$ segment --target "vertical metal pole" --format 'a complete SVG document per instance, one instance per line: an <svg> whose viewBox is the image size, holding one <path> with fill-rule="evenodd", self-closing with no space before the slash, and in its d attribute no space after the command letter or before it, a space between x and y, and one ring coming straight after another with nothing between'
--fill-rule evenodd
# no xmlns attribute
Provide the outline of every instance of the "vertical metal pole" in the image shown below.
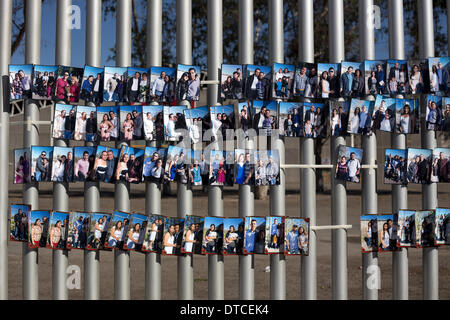
<svg viewBox="0 0 450 320"><path fill-rule="evenodd" d="M348 282L347 257L347 230L342 229L332 230L332 297L336 300L346 300L348 297L347 280ZM329 57L330 63L340 63L345 60L344 37L344 9L342 0L328 0L329 12ZM332 225L340 225L347 224L347 202L346 185L345 181L335 179L334 170L331 172L332 190ZM337 151L340 145L346 145L345 137L341 136L331 136L330 152L333 166L337 163Z"/></svg>
<svg viewBox="0 0 450 320"><path fill-rule="evenodd" d="M25 64L40 64L41 34L41 17L42 5L41 1L27 0L26 5L27 7L25 21L26 19L25 59ZM23 298L26 300L34 300L38 299L38 249L29 249L27 243L23 243L22 256L23 292ZM24 185L23 193L24 203L31 205L32 210L38 209L39 205L39 194L37 182L32 182ZM28 148L34 145L39 145L39 129L37 125L32 125L29 131L26 125L24 127L24 148ZM24 103L26 104L24 112L24 120L39 121L39 110L38 105L33 101L27 99Z"/></svg>
<svg viewBox="0 0 450 320"><path fill-rule="evenodd" d="M8 233L9 227L8 221L9 203L8 197L9 193L9 119L10 116L9 111L9 73L8 66L10 61L12 18L12 0L9 0L0 2L0 46L2 49L0 52L0 75L1 79L0 88L0 118L1 122L0 133L0 153L1 157L0 164L0 172L4 173L0 176L0 300L8 300L8 245L7 247L9 237Z"/></svg>
<svg viewBox="0 0 450 320"><path fill-rule="evenodd" d="M222 32L223 27L222 18L223 13L222 8L223 5L222 0L207 0L207 7L208 35L208 79L213 80L220 80L219 74L223 58L223 51ZM224 257L221 255L208 255L208 298L211 300L224 300ZM208 186L208 215L216 217L223 217L223 186ZM219 86L211 83L208 87L208 105L213 106L218 104L218 92Z"/></svg>
<svg viewBox="0 0 450 320"><path fill-rule="evenodd" d="M298 4L299 8L299 33L300 37L299 46L299 61L313 63L314 61L314 12L312 0L299 0ZM301 293L302 298L306 300L313 300L317 299L317 285L316 262L316 232L311 230L309 241L309 256L302 256L301 263L301 284L302 288ZM316 178L315 169L310 168L308 169L301 169L300 185L301 195L301 216L310 219L310 226L316 226ZM315 164L314 147L314 140L311 138L300 138L300 160L302 164Z"/></svg>
<svg viewBox="0 0 450 320"><path fill-rule="evenodd" d="M388 0L389 27L389 54L391 59L405 59L404 46L404 33L403 10L403 0ZM393 299L398 300L408 300L408 252L407 248L401 248L397 251L394 251L392 257L392 267ZM392 185L392 212L398 212L398 210L408 208L408 190L406 185ZM391 142L392 148L399 149L406 149L406 134L392 133ZM404 98L400 94L397 98Z"/></svg>
<svg viewBox="0 0 450 320"><path fill-rule="evenodd" d="M429 57L434 57L435 52L434 48L433 15L433 2L430 0L418 0L419 24L419 54L421 59L425 59ZM437 300L439 295L438 288L439 269L438 262L438 247L423 248L423 295L425 300ZM436 208L438 202L437 187L437 183L432 183L422 185L422 206L424 210L431 210ZM422 148L433 149L437 147L436 132L432 131L422 130Z"/></svg>
<svg viewBox="0 0 450 320"><path fill-rule="evenodd" d="M375 57L374 42L373 9L373 0L359 0L359 17L360 39L360 57L361 61L372 59ZM376 170L372 169L362 169L362 214L377 214L376 174ZM368 285L368 280L372 271L378 264L378 260L377 253L366 253L361 255L363 256L363 285L364 291L363 298L366 300L374 300L378 299L378 289ZM362 147L364 151L363 156L363 164L375 164L376 158L376 134L370 136L362 135ZM370 95L367 99L374 99Z"/></svg>
<svg viewBox="0 0 450 320"><path fill-rule="evenodd" d="M283 0L269 0L269 63L284 63L284 39L283 16ZM286 271L285 256L282 254L274 254L270 256L270 299L275 300L284 300L286 297ZM280 168L280 185L270 186L270 211L272 216L285 216L285 170ZM280 166L284 164L285 154L284 141L279 136L278 132L274 132L274 134L271 138L270 145L272 150L277 150L280 157Z"/></svg>
<svg viewBox="0 0 450 320"><path fill-rule="evenodd" d="M127 67L131 65L131 0L118 0L116 10L116 65L120 67ZM114 282L115 300L130 300L130 255L129 251L115 250L114 269ZM129 183L121 181L117 181L115 187L115 210L129 212L130 210L130 201L129 197L130 189Z"/></svg>
<svg viewBox="0 0 450 320"><path fill-rule="evenodd" d="M149 0L147 3L147 41L146 45L147 49L147 67L156 66L161 66L162 62L162 0ZM157 253L146 253L145 260L145 296L147 300L161 300L161 255ZM151 182L146 182L146 194L145 199L146 213L151 214L161 214L161 188L158 184ZM147 142L147 146L156 146L156 142Z"/></svg>
<svg viewBox="0 0 450 320"><path fill-rule="evenodd" d="M92 66L101 67L101 28L102 4L102 0L91 0L86 3L86 50L85 54L86 64ZM100 252L85 250L84 253L84 298L87 300L98 300L100 297ZM99 182L85 182L84 187L84 207L86 212L98 212L100 208L100 195ZM95 146L94 142L86 142L86 146ZM92 102L88 105L94 105Z"/></svg>
<svg viewBox="0 0 450 320"><path fill-rule="evenodd" d="M253 29L253 0L239 0L239 20L238 24L239 30L238 34L239 46L239 64L253 64L254 53L253 44L254 40ZM239 300L254 300L254 259L253 255L239 255ZM253 216L254 212L254 190L253 186L247 185L239 185L239 217ZM244 149L253 149L253 140L246 141L238 140L238 147Z"/></svg>
<svg viewBox="0 0 450 320"><path fill-rule="evenodd" d="M192 0L177 0L176 4L177 34L176 41L177 59L177 63L189 65L192 64ZM192 300L194 295L193 280L193 259L192 255L177 256L178 264L178 299L185 300ZM183 218L187 215L192 213L192 191L191 187L185 184L178 183L177 188L177 215L179 218ZM179 105L191 105L186 101L182 101Z"/></svg>
<svg viewBox="0 0 450 320"><path fill-rule="evenodd" d="M72 0L62 0L57 2L56 27L55 60L55 65L65 65L70 66L71 58L71 30L69 24L70 20ZM68 291L66 283L66 271L68 264L68 250L53 250L52 255L53 264L52 279L52 296L54 300L68 300ZM57 211L68 211L68 192L69 186L68 182L53 182L53 209ZM65 140L56 140L54 146L67 147L68 145Z"/></svg>

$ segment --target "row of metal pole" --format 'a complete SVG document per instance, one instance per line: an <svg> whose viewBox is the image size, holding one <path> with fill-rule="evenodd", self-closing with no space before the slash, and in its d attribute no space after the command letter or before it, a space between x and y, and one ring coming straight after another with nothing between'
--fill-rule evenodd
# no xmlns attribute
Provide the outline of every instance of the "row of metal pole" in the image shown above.
<svg viewBox="0 0 450 320"><path fill-rule="evenodd" d="M210 80L219 80L219 71L222 60L222 1L208 1L208 68ZM101 67L101 23L102 11L101 0L89 0L86 7L86 65ZM346 230L332 230L333 299L347 299L347 249ZM147 13L147 40L147 66L160 66L162 62L162 0L148 0ZM116 66L131 66L131 0L118 0L116 10L117 19L116 38ZM177 63L192 64L192 0L177 0ZM25 64L40 64L41 15L42 9L40 1L27 0L26 21ZM269 63L284 63L283 0L269 0ZM343 0L329 1L329 62L345 61L343 6ZM299 61L314 62L314 43L313 0L299 0ZM253 0L239 0L239 64L253 64ZM59 0L57 5L55 65L70 65L71 33L66 21L72 0ZM390 59L404 59L403 6L402 0L388 0ZM373 0L359 0L360 60L374 59ZM418 0L420 58L434 57L433 9L431 0ZM0 72L3 81L7 81L11 39L12 0L3 0L1 4L0 21L1 33ZM313 230L310 236L310 255L302 258L302 299L317 299L316 236ZM23 299L38 299L38 249L30 249L23 244ZM316 225L315 169L301 169L301 215L310 218L311 227ZM423 252L424 298L438 299L438 252L436 248L425 248ZM407 249L393 253L393 299L408 299L408 268ZM84 255L85 299L100 299L99 261L101 253L85 251ZM115 299L130 299L130 257L128 252L116 251L115 256ZM145 259L146 299L161 299L161 256L150 252ZM68 263L68 251L53 251L53 299L67 299L66 270ZM0 172L9 172L9 124L8 95L3 85L0 89L1 115L1 150ZM285 259L281 254L270 257L271 266L270 299L286 299ZM188 255L178 258L178 299L193 299L193 257ZM224 274L223 257L209 256L209 299L224 299ZM239 257L240 299L254 299L254 263L252 255ZM373 169L363 169L362 214L377 213L376 175ZM347 218L345 184L332 179L332 224L346 224ZM281 184L270 188L270 215L285 216L285 177L283 168L280 174ZM254 215L254 191L252 186L240 185L239 190L239 217ZM146 213L161 213L161 191L155 183L146 183ZM192 188L178 183L178 218L192 213ZM100 206L100 190L97 182L85 182L85 211L98 211ZM223 216L223 188L210 186L208 196L209 216ZM378 291L365 285L370 275L366 272L370 266L377 266L377 254L363 254L363 290L365 299L377 299ZM0 228L0 283L8 284L7 232ZM129 187L127 183L117 182L115 188L115 210L130 211ZM68 184L54 183L54 209L68 211ZM8 220L8 175L1 175L0 196L1 224ZM363 163L370 164L376 161L376 139L375 135L361 138L364 151ZM309 138L300 138L301 164L314 164L314 140ZM437 205L437 185L423 185L423 209L434 209ZM392 210L407 208L407 187L393 186ZM24 202L38 210L38 184L34 182L24 185ZM39 127L34 124L29 131L24 126L24 148L39 144ZM24 114L24 120L39 121L39 109L34 101L28 99ZM423 132L421 145L425 148L436 148L435 132ZM210 84L208 88L208 105L216 105L218 100L218 84ZM406 148L406 135L392 134L392 148ZM280 163L284 163L284 141L276 138L270 145L280 153ZM332 155L339 144L345 144L345 138L333 137L331 147ZM240 141L238 147L252 150L254 141ZM8 285L1 285L0 298L7 299ZM56 146L66 146L65 141L56 141Z"/></svg>

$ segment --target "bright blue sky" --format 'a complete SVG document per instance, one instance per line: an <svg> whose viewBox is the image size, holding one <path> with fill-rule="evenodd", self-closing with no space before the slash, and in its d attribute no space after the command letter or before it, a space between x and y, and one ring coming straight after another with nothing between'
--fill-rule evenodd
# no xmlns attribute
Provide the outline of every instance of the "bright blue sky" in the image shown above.
<svg viewBox="0 0 450 320"><path fill-rule="evenodd" d="M236 232L238 231L238 227L240 224L244 225L244 219L242 218L224 218L224 232L225 234L228 230L229 231L230 226L234 226Z"/></svg>
<svg viewBox="0 0 450 320"><path fill-rule="evenodd" d="M385 155L386 157L389 156L390 153L392 156L393 157L397 155L402 157L405 158L406 158L406 149L385 149Z"/></svg>
<svg viewBox="0 0 450 320"><path fill-rule="evenodd" d="M96 148L94 147L89 147L81 146L79 147L75 147L74 150L74 157L76 160L83 157L83 154L86 150L89 154L90 155L95 154Z"/></svg>

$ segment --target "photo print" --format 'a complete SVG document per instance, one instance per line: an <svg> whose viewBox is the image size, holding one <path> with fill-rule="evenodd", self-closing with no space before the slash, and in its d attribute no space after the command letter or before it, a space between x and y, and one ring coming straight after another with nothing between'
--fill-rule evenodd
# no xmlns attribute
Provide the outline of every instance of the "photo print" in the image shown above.
<svg viewBox="0 0 450 320"><path fill-rule="evenodd" d="M319 85L319 79L317 71L317 65L310 63L301 62L297 64L296 69L293 91L293 95L297 97L314 98L318 97Z"/></svg>
<svg viewBox="0 0 450 320"><path fill-rule="evenodd" d="M86 249L88 242L88 238L90 227L91 214L86 212L72 212L69 217L69 220L67 226L67 241L66 245L67 249Z"/></svg>
<svg viewBox="0 0 450 320"><path fill-rule="evenodd" d="M277 129L277 115L278 103L275 101L267 101L253 100L252 104L251 113L253 116L253 128L258 135L269 136L271 135L273 129Z"/></svg>
<svg viewBox="0 0 450 320"><path fill-rule="evenodd" d="M310 223L308 218L301 218L285 217L284 226L285 237L284 240L284 255L309 255L309 239Z"/></svg>
<svg viewBox="0 0 450 320"><path fill-rule="evenodd" d="M269 100L272 92L271 87L272 66L248 65L244 65L245 83L245 97L250 100Z"/></svg>
<svg viewBox="0 0 450 320"><path fill-rule="evenodd" d="M265 239L266 217L246 216L245 218L244 239L244 245L243 254L265 254Z"/></svg>
<svg viewBox="0 0 450 320"><path fill-rule="evenodd" d="M28 236L28 217L31 210L31 206L22 204L11 204L10 209L10 235L9 239L13 241L27 242Z"/></svg>
<svg viewBox="0 0 450 320"><path fill-rule="evenodd" d="M424 210L422 211L416 211L415 219L416 239L416 246L420 248L426 247L430 247L435 246L436 237L435 230L435 210Z"/></svg>
<svg viewBox="0 0 450 320"><path fill-rule="evenodd" d="M126 89L127 69L126 67L104 67L104 77L103 100L105 102L125 102Z"/></svg>
<svg viewBox="0 0 450 320"><path fill-rule="evenodd" d="M432 159L432 149L424 149L408 148L407 176L408 183L413 183L424 184L429 183L430 178L430 174Z"/></svg>
<svg viewBox="0 0 450 320"><path fill-rule="evenodd" d="M121 149L119 157L119 161L117 165L116 174L116 181L121 181L138 184L142 181L142 176L145 150L143 149L134 148L124 145L123 145Z"/></svg>
<svg viewBox="0 0 450 320"><path fill-rule="evenodd" d="M339 75L340 68L340 64L334 63L318 63L317 67L319 78L319 92L322 98L336 98L340 97L340 73Z"/></svg>
<svg viewBox="0 0 450 320"><path fill-rule="evenodd" d="M103 246L108 249L123 249L123 246L127 237L128 229L130 224L131 214L123 212L118 211L114 211L111 218L108 229L106 237L106 241Z"/></svg>
<svg viewBox="0 0 450 320"><path fill-rule="evenodd" d="M205 132L211 128L211 119L209 111L209 107L205 106L204 107L200 107L192 109L184 109L185 120L190 139L193 144L200 143L202 139L208 141L207 137Z"/></svg>
<svg viewBox="0 0 450 320"><path fill-rule="evenodd" d="M394 129L396 121L395 117L396 111L396 99L392 98L387 98L377 94L372 118L372 131L374 132L378 130L386 132L392 132Z"/></svg>
<svg viewBox="0 0 450 320"><path fill-rule="evenodd" d="M150 90L150 101L157 102L161 104L169 104L173 103L175 99L176 79L176 69L168 67L151 67Z"/></svg>
<svg viewBox="0 0 450 320"><path fill-rule="evenodd" d="M95 212L91 214L89 230L87 242L86 250L94 250L105 249L105 245L107 238L109 226L111 222L111 215L112 214L108 213Z"/></svg>
<svg viewBox="0 0 450 320"><path fill-rule="evenodd" d="M204 221L204 217L190 215L186 215L186 219L185 219L183 239L181 249L181 253L189 253L202 254L202 244Z"/></svg>
<svg viewBox="0 0 450 320"><path fill-rule="evenodd" d="M239 129L241 129L245 139L248 137L248 130L252 128L252 120L253 116L251 113L249 102L245 101L238 104L239 117L238 122L239 120Z"/></svg>
<svg viewBox="0 0 450 320"><path fill-rule="evenodd" d="M393 184L406 185L407 183L406 172L407 174L407 150L403 149L385 149L384 174L384 184Z"/></svg>
<svg viewBox="0 0 450 320"><path fill-rule="evenodd" d="M229 186L233 186L234 182L234 151L211 150L210 152L209 169L210 167L209 176L209 185ZM194 165L195 167L195 160Z"/></svg>
<svg viewBox="0 0 450 320"><path fill-rule="evenodd" d="M338 153L335 176L335 179L358 183L360 182L361 164L363 156L363 150L343 145L340 145L338 149Z"/></svg>
<svg viewBox="0 0 450 320"><path fill-rule="evenodd" d="M450 182L450 148L434 148L432 154L432 160L430 174L430 182L442 182L446 183Z"/></svg>
<svg viewBox="0 0 450 320"><path fill-rule="evenodd" d="M408 74L408 78L407 93L414 95L416 95L429 92L430 86L430 78L428 66L428 60L426 59L421 61L419 60L415 60L409 61L408 65L409 69Z"/></svg>
<svg viewBox="0 0 450 320"><path fill-rule="evenodd" d="M204 154L203 150L191 150L191 154L192 164L189 171L189 182L192 184L190 185L199 186L203 185L202 168L202 165L204 169L206 164L201 162L206 160L204 158ZM207 185L206 183L205 186Z"/></svg>
<svg viewBox="0 0 450 320"><path fill-rule="evenodd" d="M176 97L176 101L179 102L185 100L190 102L194 101L198 101L200 97L200 72L201 74L200 66L195 66L179 64L177 66L177 76Z"/></svg>
<svg viewBox="0 0 450 320"><path fill-rule="evenodd" d="M53 147L49 146L31 146L31 157L32 161L31 170L31 180L37 182L47 182L51 181L52 166L53 152Z"/></svg>
<svg viewBox="0 0 450 320"><path fill-rule="evenodd" d="M220 91L222 100L227 100L231 99L236 100L240 100L244 98L243 92L244 88L244 82L243 67L242 65L238 65L222 64L221 73L221 86Z"/></svg>
<svg viewBox="0 0 450 320"><path fill-rule="evenodd" d="M159 105L151 105L147 106L142 106L143 126L144 133L144 137L146 141L160 141L160 142L164 141L164 111L163 106Z"/></svg>
<svg viewBox="0 0 450 320"><path fill-rule="evenodd" d="M374 106L374 102L372 101L363 100L352 98L350 106L349 119L347 128L347 132L353 134L367 134L371 132L371 122Z"/></svg>
<svg viewBox="0 0 450 320"><path fill-rule="evenodd" d="M396 99L396 121L395 132L399 133L410 134L418 134L419 132L420 119L419 112L419 99Z"/></svg>
<svg viewBox="0 0 450 320"><path fill-rule="evenodd" d="M258 150L254 151L255 163L255 186L270 185L280 185L280 162L278 150Z"/></svg>
<svg viewBox="0 0 450 320"><path fill-rule="evenodd" d="M251 150L239 149L235 149L234 155L235 159L234 171L235 183L239 185L254 185L255 181L255 161L254 154Z"/></svg>
<svg viewBox="0 0 450 320"><path fill-rule="evenodd" d="M104 142L117 141L119 137L119 127L120 123L119 114L119 106L103 106L101 107L97 107L97 136L99 137L99 141Z"/></svg>
<svg viewBox="0 0 450 320"><path fill-rule="evenodd" d="M397 239L398 229L398 215L394 214L385 215L381 214L377 216L378 243L378 247L380 252L387 251L393 251L397 250L397 243L398 237Z"/></svg>
<svg viewBox="0 0 450 320"><path fill-rule="evenodd" d="M361 98L364 96L365 88L365 83L363 71L364 67L363 63L359 62L354 62L342 61L340 65L340 95L343 97L350 97Z"/></svg>
<svg viewBox="0 0 450 320"><path fill-rule="evenodd" d="M61 147L55 146L53 149L53 153L52 174L51 181L56 182L73 182L74 172L74 165L73 148L69 147Z"/></svg>
<svg viewBox="0 0 450 320"><path fill-rule="evenodd" d="M408 60L387 60L386 69L386 74L389 76L386 78L387 86L387 92L391 95L403 95L407 93L406 89L408 82Z"/></svg>
<svg viewBox="0 0 450 320"><path fill-rule="evenodd" d="M33 248L46 247L49 224L50 211L33 210L29 212L28 219L28 247Z"/></svg>
<svg viewBox="0 0 450 320"><path fill-rule="evenodd" d="M61 250L66 249L67 237L70 212L53 211L50 215L49 221L49 226L46 247L52 249L59 249Z"/></svg>
<svg viewBox="0 0 450 320"><path fill-rule="evenodd" d="M104 70L105 69L86 65L84 68L83 77L81 88L80 99L84 101L85 104L92 103L96 105L100 105L103 101L104 77Z"/></svg>
<svg viewBox="0 0 450 320"><path fill-rule="evenodd" d="M175 218L165 217L164 226L164 234L162 244L163 247L162 252L163 255L181 255L181 247L183 238L184 226L184 220L186 219L180 218Z"/></svg>
<svg viewBox="0 0 450 320"><path fill-rule="evenodd" d="M213 141L224 140L233 140L234 138L235 121L234 112L234 105L228 105L224 106L210 106L210 116ZM233 130L230 132L226 130Z"/></svg>
<svg viewBox="0 0 450 320"><path fill-rule="evenodd" d="M244 241L244 230L245 218L223 218L224 230L223 253L223 255L238 255L242 254L242 252Z"/></svg>
<svg viewBox="0 0 450 320"><path fill-rule="evenodd" d="M31 149L29 148L24 148L20 149L14 149L14 173L13 184L19 184L30 183L31 181L30 171Z"/></svg>
<svg viewBox="0 0 450 320"><path fill-rule="evenodd" d="M378 251L378 244L377 219L377 215L372 214L370 215L364 215L360 217L361 244L361 248L363 253L376 252Z"/></svg>
<svg viewBox="0 0 450 320"><path fill-rule="evenodd" d="M331 136L346 136L348 131L349 113L349 101L342 101L330 100L329 103L330 124L331 132Z"/></svg>
<svg viewBox="0 0 450 320"><path fill-rule="evenodd" d="M96 107L92 106L77 106L77 109L75 127L74 140L78 141L82 141L93 142L97 141L97 111Z"/></svg>
<svg viewBox="0 0 450 320"><path fill-rule="evenodd" d="M300 137L300 134L302 118L301 119L302 108L300 103L290 102L279 102L278 120L278 124L280 136L289 137Z"/></svg>
<svg viewBox="0 0 450 320"><path fill-rule="evenodd" d="M416 245L415 216L416 212L411 210L399 210L398 215L398 232L397 237L398 243L398 247L415 247Z"/></svg>
<svg viewBox="0 0 450 320"><path fill-rule="evenodd" d="M185 106L173 106L169 107L165 106L164 109L164 125L165 135L166 141L179 141L187 132L182 130L187 130L186 120L184 114L184 110L188 108Z"/></svg>
<svg viewBox="0 0 450 320"><path fill-rule="evenodd" d="M443 97L442 100L442 109L443 113L442 117L441 128L442 131L450 132L450 97Z"/></svg>
<svg viewBox="0 0 450 320"><path fill-rule="evenodd" d="M116 170L119 159L120 152L121 150L104 146L99 145L96 149L95 160L93 168L93 176L92 178L94 181L111 183L116 181L117 170ZM89 156L89 169L91 165L91 156ZM91 177L91 169L88 170L88 176Z"/></svg>
<svg viewBox="0 0 450 320"><path fill-rule="evenodd" d="M303 137L312 138L326 138L327 134L327 119L329 108L322 103L304 102L303 105L303 110L302 114L303 118L303 129L302 131Z"/></svg>
<svg viewBox="0 0 450 320"><path fill-rule="evenodd" d="M152 252L161 253L163 248L162 244L164 227L165 217L159 215L151 214L148 219L147 227L145 229L145 234L142 249L143 252Z"/></svg>
<svg viewBox="0 0 450 320"><path fill-rule="evenodd" d="M32 84L33 64L28 64L26 65L9 65L9 72L10 94L10 101L22 100L23 99L28 99L32 97Z"/></svg>
<svg viewBox="0 0 450 320"><path fill-rule="evenodd" d="M379 94L381 95L387 93L386 76L386 62L382 60L364 60L364 69L366 89L366 94L376 95Z"/></svg>
<svg viewBox="0 0 450 320"><path fill-rule="evenodd" d="M265 254L280 254L284 253L284 251L285 217L275 216L266 216L265 247Z"/></svg>
<svg viewBox="0 0 450 320"><path fill-rule="evenodd" d="M76 122L76 106L66 104L62 104L56 103L54 108L53 127L52 137L55 139L74 140L74 134Z"/></svg>
<svg viewBox="0 0 450 320"><path fill-rule="evenodd" d="M435 243L437 245L449 245L450 243L449 233L450 227L450 209L448 208L436 208L435 229L435 236L436 234Z"/></svg>
<svg viewBox="0 0 450 320"><path fill-rule="evenodd" d="M150 182L155 183L159 185L163 182L164 178L164 170L167 154L168 149L166 148L146 147L145 149L143 166L142 181L146 181Z"/></svg>
<svg viewBox="0 0 450 320"><path fill-rule="evenodd" d="M168 181L175 181L184 184L188 183L189 172L191 160L191 150L186 148L182 148L175 146L169 146L168 151L167 159L165 167L165 175Z"/></svg>
<svg viewBox="0 0 450 320"><path fill-rule="evenodd" d="M63 101L66 103L78 103L81 89L81 83L83 75L83 69L74 67L66 66L58 66L58 69L55 92L55 101Z"/></svg>
<svg viewBox="0 0 450 320"><path fill-rule="evenodd" d="M127 69L126 99L130 104L139 103L144 103L148 102L149 98L149 91L150 79L148 78L150 70L145 68L129 67Z"/></svg>
<svg viewBox="0 0 450 320"><path fill-rule="evenodd" d="M446 94L448 90L449 86L449 71L448 71L450 64L450 57L438 57L436 58L429 58L428 63L430 82L430 92L435 93Z"/></svg>
<svg viewBox="0 0 450 320"><path fill-rule="evenodd" d="M274 63L273 67L272 84L272 98L277 99L290 100L293 96L293 88L295 77L295 65L290 65L284 64Z"/></svg>
<svg viewBox="0 0 450 320"><path fill-rule="evenodd" d="M208 216L204 218L203 236L202 249L202 254L221 254L223 245L223 217L214 217Z"/></svg>
<svg viewBox="0 0 450 320"><path fill-rule="evenodd" d="M143 244L148 223L148 216L146 215L134 213L131 217L131 221L128 228L126 233L126 237L124 241L123 249L128 250L137 251L141 251Z"/></svg>
<svg viewBox="0 0 450 320"><path fill-rule="evenodd" d="M120 116L121 130L120 128L121 136L121 140L127 142L134 140L140 140L144 139L143 130L143 116L142 112L143 108L141 105L135 105L131 106L120 106Z"/></svg>
<svg viewBox="0 0 450 320"><path fill-rule="evenodd" d="M442 106L443 98L439 96L427 95L426 98L427 104L426 111L425 124L426 130L433 131L440 131L442 122Z"/></svg>
<svg viewBox="0 0 450 320"><path fill-rule="evenodd" d="M35 65L32 78L33 83L32 90L32 99L37 100L52 100L55 91L56 85L56 79L58 70L58 66Z"/></svg>

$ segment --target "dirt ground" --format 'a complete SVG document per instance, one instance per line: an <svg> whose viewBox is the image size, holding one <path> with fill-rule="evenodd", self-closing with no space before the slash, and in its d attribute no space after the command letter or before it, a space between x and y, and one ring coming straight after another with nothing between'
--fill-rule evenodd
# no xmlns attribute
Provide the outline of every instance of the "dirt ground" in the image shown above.
<svg viewBox="0 0 450 320"><path fill-rule="evenodd" d="M362 281L359 222L361 210L361 197L359 192L349 191L347 200L348 210L348 223L354 226L348 232L348 299L362 299ZM331 231L317 231L317 299L332 299L331 278ZM9 299L22 299L22 244L9 241ZM145 263L143 254L132 252L130 260L131 299L145 299ZM422 299L422 249L409 249L409 299ZM263 272L270 263L270 256L254 255L255 299L269 299L270 285L270 273ZM162 299L177 299L177 258L162 256ZM301 299L301 258L289 256L286 259L286 299ZM39 249L39 299L51 299L51 289L52 251L47 249ZM101 299L114 299L114 252L101 252ZM237 256L228 256L224 258L225 280L225 299L239 299L239 264ZM208 257L194 255L194 299L208 299ZM440 247L439 252L439 299L450 299L450 283L449 279L450 247ZM379 253L379 264L382 273L379 299L392 299L392 253ZM331 203L329 194L317 194L317 225L331 225ZM224 215L230 217L238 215L238 196L236 192L224 191ZM286 215L291 216L300 215L300 194L289 192L286 196ZM70 192L70 209L75 210L83 210L82 184L77 184ZM196 190L194 194L193 210L196 214L207 215L208 197ZM101 206L102 210L112 211L114 205L112 189L109 185L102 193ZM132 190L131 199L132 211L143 212L145 204L140 190ZM174 196L162 198L162 213L169 215L176 215L176 200ZM378 200L379 212L389 212L391 208L391 195L385 191L379 194ZM74 250L69 253L69 264L79 265L83 274L83 251ZM269 215L269 200L255 200L255 215ZM51 189L45 190L41 189L40 208L52 208ZM409 199L410 208L421 208L421 197L418 191L409 191ZM439 206L450 207L450 199L447 192L439 194ZM70 290L69 295L70 299L83 299L83 284L80 290ZM22 194L13 190L11 194L11 202L20 202Z"/></svg>

